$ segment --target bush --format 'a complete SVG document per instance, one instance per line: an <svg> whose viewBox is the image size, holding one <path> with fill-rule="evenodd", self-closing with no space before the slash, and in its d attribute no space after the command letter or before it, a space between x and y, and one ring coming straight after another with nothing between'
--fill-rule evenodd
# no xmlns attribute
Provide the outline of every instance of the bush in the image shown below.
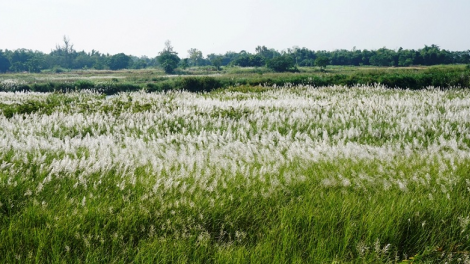
<svg viewBox="0 0 470 264"><path fill-rule="evenodd" d="M54 66L52 70L52 72L57 73L61 73L67 71L59 66Z"/></svg>
<svg viewBox="0 0 470 264"><path fill-rule="evenodd" d="M142 89L142 87L138 85L130 83L122 83L108 82L106 83L102 83L95 85L95 86L96 91L109 95L116 94L120 92L127 92L138 91Z"/></svg>
<svg viewBox="0 0 470 264"><path fill-rule="evenodd" d="M267 67L277 72L284 72L292 70L295 70L294 60L289 56L284 55L284 56L277 57L272 59L267 62Z"/></svg>
<svg viewBox="0 0 470 264"><path fill-rule="evenodd" d="M180 89L185 90L191 92L208 92L216 89L221 87L221 82L216 79L212 77L186 77L181 79Z"/></svg>
<svg viewBox="0 0 470 264"><path fill-rule="evenodd" d="M79 80L75 82L74 85L75 88L80 90L87 89L93 89L95 85L94 83L88 80Z"/></svg>

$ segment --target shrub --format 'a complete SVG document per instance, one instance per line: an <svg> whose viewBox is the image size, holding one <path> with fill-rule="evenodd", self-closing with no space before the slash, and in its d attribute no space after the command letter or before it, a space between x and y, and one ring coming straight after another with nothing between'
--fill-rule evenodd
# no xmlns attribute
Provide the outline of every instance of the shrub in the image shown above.
<svg viewBox="0 0 470 264"><path fill-rule="evenodd" d="M54 66L52 70L52 72L57 73L61 73L67 71L59 66Z"/></svg>
<svg viewBox="0 0 470 264"><path fill-rule="evenodd" d="M106 83L102 83L96 84L94 88L99 92L109 95L116 94L120 92L127 92L138 91L142 89L142 87L138 85L130 83L122 83L108 82Z"/></svg>
<svg viewBox="0 0 470 264"><path fill-rule="evenodd" d="M75 88L80 90L87 89L93 89L95 85L94 83L88 80L79 80L75 82L74 85Z"/></svg>
<svg viewBox="0 0 470 264"><path fill-rule="evenodd" d="M267 63L267 67L277 72L284 72L288 71L293 70L295 69L294 60L289 56L282 56L271 59Z"/></svg>
<svg viewBox="0 0 470 264"><path fill-rule="evenodd" d="M221 87L221 82L216 79L212 77L187 77L181 79L180 89L185 90L191 92L208 92L217 89L217 88Z"/></svg>

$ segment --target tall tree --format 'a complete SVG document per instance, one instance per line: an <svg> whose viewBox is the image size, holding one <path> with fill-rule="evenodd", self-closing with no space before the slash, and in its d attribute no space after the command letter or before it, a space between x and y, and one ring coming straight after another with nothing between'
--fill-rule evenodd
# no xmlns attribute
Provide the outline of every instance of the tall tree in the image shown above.
<svg viewBox="0 0 470 264"><path fill-rule="evenodd" d="M159 52L159 56L157 56L157 59L160 64L163 68L166 73L170 74L174 72L174 69L176 69L180 60L176 52L173 51L173 48L170 41L168 39L165 43L165 47L163 51Z"/></svg>
<svg viewBox="0 0 470 264"><path fill-rule="evenodd" d="M200 66L203 59L203 55L201 51L197 49L193 48L192 47L189 51L188 49L188 53L191 66Z"/></svg>
<svg viewBox="0 0 470 264"><path fill-rule="evenodd" d="M324 56L320 56L316 58L315 63L316 66L320 67L321 71L323 71L329 63L330 62L329 58L328 58Z"/></svg>
<svg viewBox="0 0 470 264"><path fill-rule="evenodd" d="M73 48L73 45L68 37L64 35L63 38L63 45L56 45L56 49L51 52L51 56L53 56L57 58L56 63L58 65L67 68L72 68L72 64L73 58L76 54L76 52Z"/></svg>
<svg viewBox="0 0 470 264"><path fill-rule="evenodd" d="M0 50L0 73L4 73L4 72L8 71L11 65L10 62L3 52L4 51Z"/></svg>

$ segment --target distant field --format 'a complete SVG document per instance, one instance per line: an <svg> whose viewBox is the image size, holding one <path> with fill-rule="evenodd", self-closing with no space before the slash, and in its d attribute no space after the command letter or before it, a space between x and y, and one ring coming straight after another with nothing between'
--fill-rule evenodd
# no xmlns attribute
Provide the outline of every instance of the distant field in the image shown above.
<svg viewBox="0 0 470 264"><path fill-rule="evenodd" d="M156 69L111 71L107 70L77 70L60 73L50 73L46 72L35 74L24 73L8 74L0 74L0 91L69 92L67 91L93 90L108 94L138 91L157 92L175 90L185 90L195 92L211 91L215 89L226 89L240 86L253 87L261 86L308 85L319 87L334 85L342 85L350 87L357 85L373 85L380 84L390 88L397 88L417 90L432 86L444 89L455 87L470 87L470 68L464 65L425 66L406 67L378 67L328 66L325 72L313 67L301 67L298 72L275 73L264 67L256 68L226 67L221 71L216 71L212 68L202 67L197 67L181 70L175 75L166 75L162 70Z"/></svg>
<svg viewBox="0 0 470 264"><path fill-rule="evenodd" d="M387 89L380 86L342 87L320 87L302 86L253 88L241 86L207 93L168 92L164 93L123 93L110 97L94 93L0 93L0 259L1 263L60 262L113 263L117 262L156 263L397 263L404 261L416 263L470 263L470 93L468 89L425 89L418 91Z"/></svg>

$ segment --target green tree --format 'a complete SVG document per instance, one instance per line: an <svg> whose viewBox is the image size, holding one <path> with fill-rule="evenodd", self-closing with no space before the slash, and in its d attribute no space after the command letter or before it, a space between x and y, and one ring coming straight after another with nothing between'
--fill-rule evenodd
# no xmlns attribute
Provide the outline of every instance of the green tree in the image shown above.
<svg viewBox="0 0 470 264"><path fill-rule="evenodd" d="M265 46L257 46L255 49L257 55L262 56L265 60L269 60L279 56L281 56L281 54L274 49L269 49Z"/></svg>
<svg viewBox="0 0 470 264"><path fill-rule="evenodd" d="M104 69L107 63L107 56L104 54L100 53L100 52L93 49L90 55L93 61L93 63L92 67L95 69L100 70Z"/></svg>
<svg viewBox="0 0 470 264"><path fill-rule="evenodd" d="M231 60L231 64L234 65L242 67L249 67L250 65L250 54L248 53L244 50L243 50L238 53L234 53L232 58Z"/></svg>
<svg viewBox="0 0 470 264"><path fill-rule="evenodd" d="M292 57L288 55L284 55L272 59L267 62L267 67L277 72L283 72L296 69L295 68L295 66L294 61Z"/></svg>
<svg viewBox="0 0 470 264"><path fill-rule="evenodd" d="M191 66L200 66L202 61L203 61L203 55L201 51L194 48L191 48L188 52L190 63Z"/></svg>
<svg viewBox="0 0 470 264"><path fill-rule="evenodd" d="M179 64L182 69L187 69L189 66L189 59L187 58L183 58L185 59L180 60L180 63Z"/></svg>
<svg viewBox="0 0 470 264"><path fill-rule="evenodd" d="M404 49L400 47L397 53L398 55L398 66L406 66L404 67L410 66L413 64L414 60L413 61L414 53L413 51L405 50Z"/></svg>
<svg viewBox="0 0 470 264"><path fill-rule="evenodd" d="M266 59L257 54L253 55L250 55L250 66L255 67L261 67L266 65L265 60Z"/></svg>
<svg viewBox="0 0 470 264"><path fill-rule="evenodd" d="M7 57L11 65L9 70L16 72L28 71L31 72L38 72L45 67L45 58L44 60L45 55L41 52L37 51L34 52L30 50L24 49L19 49L12 52L9 52Z"/></svg>
<svg viewBox="0 0 470 264"><path fill-rule="evenodd" d="M221 56L218 56L214 57L211 61L212 64L215 68L216 66L217 71L220 71L222 65L223 59L223 57Z"/></svg>
<svg viewBox="0 0 470 264"><path fill-rule="evenodd" d="M71 66L75 69L79 69L92 68L95 61L91 56L84 51L80 51L82 52L78 52L73 62L73 66Z"/></svg>
<svg viewBox="0 0 470 264"><path fill-rule="evenodd" d="M4 72L8 71L11 65L10 62L3 52L4 51L0 50L0 73L4 73Z"/></svg>
<svg viewBox="0 0 470 264"><path fill-rule="evenodd" d="M123 53L119 53L115 55L114 55L109 58L108 65L111 70L116 70L128 68L129 65L131 61L131 57Z"/></svg>
<svg viewBox="0 0 470 264"><path fill-rule="evenodd" d="M384 47L373 52L375 54L371 56L369 60L371 65L378 66L397 66L398 64L398 59L399 59L395 51L393 50L388 49Z"/></svg>
<svg viewBox="0 0 470 264"><path fill-rule="evenodd" d="M25 65L28 71L31 72L40 72L41 68L42 69L41 65L43 64L43 60L41 55L39 54L35 54L29 58L26 62Z"/></svg>
<svg viewBox="0 0 470 264"><path fill-rule="evenodd" d="M315 52L307 49L308 48L302 48L294 47L292 50L293 53L291 54L296 60L297 67L298 66L314 66L314 61L316 57Z"/></svg>
<svg viewBox="0 0 470 264"><path fill-rule="evenodd" d="M10 53L9 60L11 64L10 69L12 71L17 72L28 71L28 67L26 66L26 62L32 57L31 54L32 52L28 50L24 49L18 49Z"/></svg>
<svg viewBox="0 0 470 264"><path fill-rule="evenodd" d="M149 66L148 65L149 58L145 56L140 57L140 58L135 56L131 56L131 59L130 68L135 69L143 69Z"/></svg>
<svg viewBox="0 0 470 264"><path fill-rule="evenodd" d="M319 67L322 71L326 69L327 65L329 65L330 59L325 56L320 56L315 59L315 65Z"/></svg>
<svg viewBox="0 0 470 264"><path fill-rule="evenodd" d="M56 49L52 51L50 55L55 58L55 65L60 66L66 68L72 68L72 63L74 59L74 58L77 54L73 47L73 45L68 37L64 35L63 40L64 44L62 45L64 46L56 45Z"/></svg>
<svg viewBox="0 0 470 264"><path fill-rule="evenodd" d="M163 68L166 73L170 74L174 72L174 69L176 69L180 60L176 52L173 51L173 46L172 48L171 43L169 40L165 42L165 48L161 51L157 57L157 59L160 64Z"/></svg>
<svg viewBox="0 0 470 264"><path fill-rule="evenodd" d="M143 69L147 67L147 62L145 60L139 59L137 60L132 62L132 66L130 66L134 69Z"/></svg>

